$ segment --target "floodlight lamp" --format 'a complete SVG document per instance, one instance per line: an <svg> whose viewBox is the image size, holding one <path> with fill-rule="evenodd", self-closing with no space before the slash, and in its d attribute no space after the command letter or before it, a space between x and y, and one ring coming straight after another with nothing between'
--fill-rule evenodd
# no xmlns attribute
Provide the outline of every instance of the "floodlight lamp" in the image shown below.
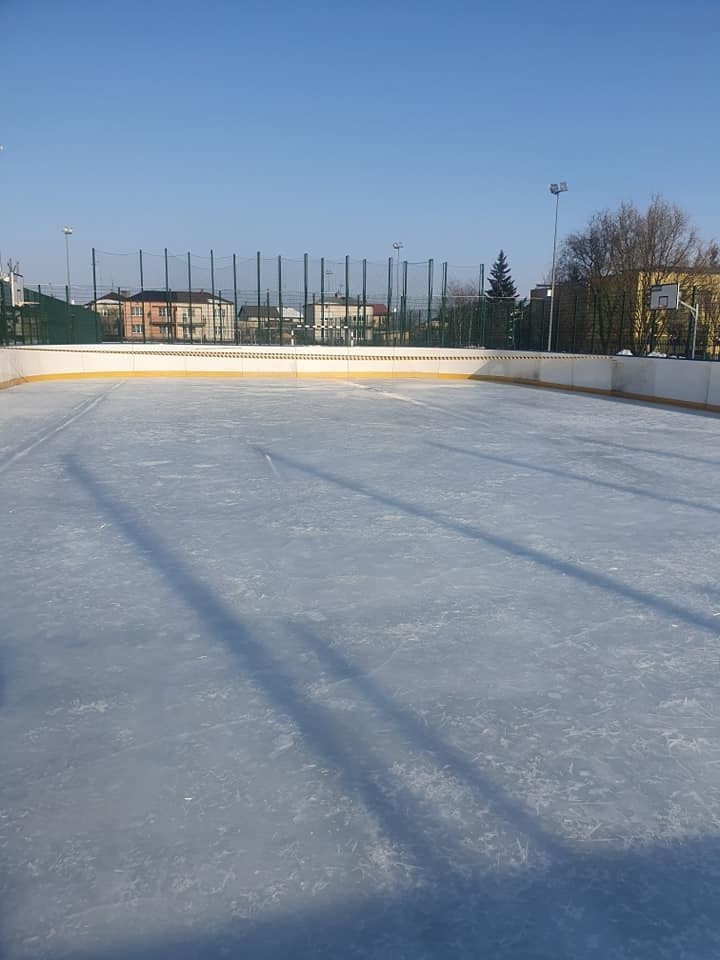
<svg viewBox="0 0 720 960"><path fill-rule="evenodd" d="M67 237L68 236L72 235L73 231L71 227L65 225L62 229L63 235L64 233Z"/></svg>

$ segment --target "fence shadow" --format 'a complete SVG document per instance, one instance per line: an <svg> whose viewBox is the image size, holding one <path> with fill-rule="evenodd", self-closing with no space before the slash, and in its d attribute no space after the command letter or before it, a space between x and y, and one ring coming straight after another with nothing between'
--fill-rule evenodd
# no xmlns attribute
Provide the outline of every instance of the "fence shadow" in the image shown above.
<svg viewBox="0 0 720 960"><path fill-rule="evenodd" d="M491 957L495 960L606 960L612 957L633 960L709 960L720 955L720 912L718 906L720 839L710 836L618 852L581 854L543 870L521 871L515 875L473 877L471 882L445 890L441 878L429 888L393 895L380 894L361 901L332 903L251 921L228 921L214 929L171 933L164 939L120 943L109 948L74 953L76 960L216 960L231 958L246 960L358 958L443 960L450 957L462 960Z"/></svg>
<svg viewBox="0 0 720 960"><path fill-rule="evenodd" d="M367 485L305 463L278 450L266 451L258 446L257 450L265 456L271 456L275 463L371 499L411 516L420 518L468 539L484 543L503 553L530 561L542 568L570 578L615 597L632 602L716 635L718 631L718 624L713 618L690 610L672 601L631 586L606 574L569 561L554 557L538 549L518 542L508 537L482 529L476 525L448 517L436 510L375 489Z"/></svg>
<svg viewBox="0 0 720 960"><path fill-rule="evenodd" d="M545 474L563 479L586 483L597 487L644 498L675 506L681 506L720 515L720 507L713 506L682 498L668 496L663 494L641 489L624 484L581 475L570 471L487 453L472 449L458 447L435 441L426 441L427 445L444 451L480 460L498 463Z"/></svg>
<svg viewBox="0 0 720 960"><path fill-rule="evenodd" d="M432 756L473 789L474 801L513 836L525 838L537 853L515 869L499 870L500 854L479 860L461 834L436 821L436 812L395 776L381 752L336 712L308 699L288 660L273 653L271 641L224 602L132 509L116 499L72 453L63 458L69 475L166 581L202 624L210 642L221 642L234 656L239 668L257 684L274 708L294 722L308 746L332 769L340 789L354 796L376 820L385 837L402 848L415 867L412 889L346 902L321 904L315 909L280 912L253 922L228 920L212 928L184 930L157 940L128 941L106 949L72 951L79 960L144 960L241 957L248 960L287 956L302 960L321 957L438 958L444 957L551 958L630 956L639 960L680 956L713 956L720 940L717 886L720 842L714 837L669 847L602 853L599 843L573 849L544 828L541 821L449 744L398 704L309 625L292 621L284 627L303 650L312 650L334 677L351 680L357 691L409 743ZM611 580L397 498L313 468L273 450L274 460L496 547L645 605L653 605L706 629L705 619Z"/></svg>
<svg viewBox="0 0 720 960"><path fill-rule="evenodd" d="M584 443L590 445L596 445L619 450L635 455L639 453L646 454L663 458L675 459L690 463L699 463L720 468L720 460L705 458L687 454L640 447L634 447L616 442L585 437L578 438ZM690 410L686 412L694 413L703 412ZM715 418L718 414L710 414Z"/></svg>

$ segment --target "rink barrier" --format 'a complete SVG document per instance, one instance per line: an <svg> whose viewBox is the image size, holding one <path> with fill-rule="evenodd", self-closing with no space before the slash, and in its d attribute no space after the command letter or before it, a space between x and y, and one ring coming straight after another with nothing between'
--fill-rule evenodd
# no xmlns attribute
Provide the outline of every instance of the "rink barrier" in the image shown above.
<svg viewBox="0 0 720 960"><path fill-rule="evenodd" d="M660 358L557 354L433 348L356 348L288 347L268 348L246 347L229 348L156 345L23 347L0 348L0 389L34 381L94 378L112 379L186 377L326 379L414 378L482 380L564 390L720 412L720 364Z"/></svg>

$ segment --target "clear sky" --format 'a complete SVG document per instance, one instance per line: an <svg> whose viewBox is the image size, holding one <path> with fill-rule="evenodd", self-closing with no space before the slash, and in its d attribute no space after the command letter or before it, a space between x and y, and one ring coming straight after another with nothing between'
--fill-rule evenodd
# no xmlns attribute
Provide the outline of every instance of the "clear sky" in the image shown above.
<svg viewBox="0 0 720 960"><path fill-rule="evenodd" d="M27 280L63 282L65 223L72 226L73 277L89 283L90 247L110 251L169 250L219 254L351 257L383 261L399 239L409 262L434 257L455 264L491 263L504 247L521 294L550 269L554 204L547 184L565 178L571 187L560 201L560 233L580 227L592 212L627 199L643 205L655 191L686 208L707 238L720 234L720 193L718 189L720 0L493 0L323 2L276 0L141 0L0 0L0 76L4 107L0 115L0 252L19 259Z"/></svg>

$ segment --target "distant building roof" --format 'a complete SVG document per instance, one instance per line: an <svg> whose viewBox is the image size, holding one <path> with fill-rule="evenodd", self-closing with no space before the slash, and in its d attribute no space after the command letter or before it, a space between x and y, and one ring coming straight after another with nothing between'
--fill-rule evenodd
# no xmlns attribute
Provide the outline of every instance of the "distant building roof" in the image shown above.
<svg viewBox="0 0 720 960"><path fill-rule="evenodd" d="M279 319L280 314L278 308L274 306L269 306L261 305L259 309L257 304L245 304L240 307L239 316L245 318L252 318L269 319L267 318Z"/></svg>
<svg viewBox="0 0 720 960"><path fill-rule="evenodd" d="M324 305L334 305L345 306L346 300L344 296L340 295L328 295L324 297ZM377 303L366 302L366 307L373 310L373 313L379 314L387 313L387 307L383 304ZM348 297L347 303L351 307L357 308L358 298L360 301L360 305L362 308L362 298L355 295ZM321 306L322 300L316 295L315 300L308 303L307 306L312 307L313 305L316 307Z"/></svg>
<svg viewBox="0 0 720 960"><path fill-rule="evenodd" d="M216 293L213 298L213 293L203 290L195 290L189 291L175 290L167 291L162 290L144 290L126 298L131 301L149 303L157 302L162 303L187 303L191 302L196 305L216 303L231 304L233 303Z"/></svg>
<svg viewBox="0 0 720 960"><path fill-rule="evenodd" d="M126 292L120 291L111 291L97 298L97 300L91 300L84 305L89 308L93 308L94 304L108 302L118 304L116 303L126 301L130 298Z"/></svg>

